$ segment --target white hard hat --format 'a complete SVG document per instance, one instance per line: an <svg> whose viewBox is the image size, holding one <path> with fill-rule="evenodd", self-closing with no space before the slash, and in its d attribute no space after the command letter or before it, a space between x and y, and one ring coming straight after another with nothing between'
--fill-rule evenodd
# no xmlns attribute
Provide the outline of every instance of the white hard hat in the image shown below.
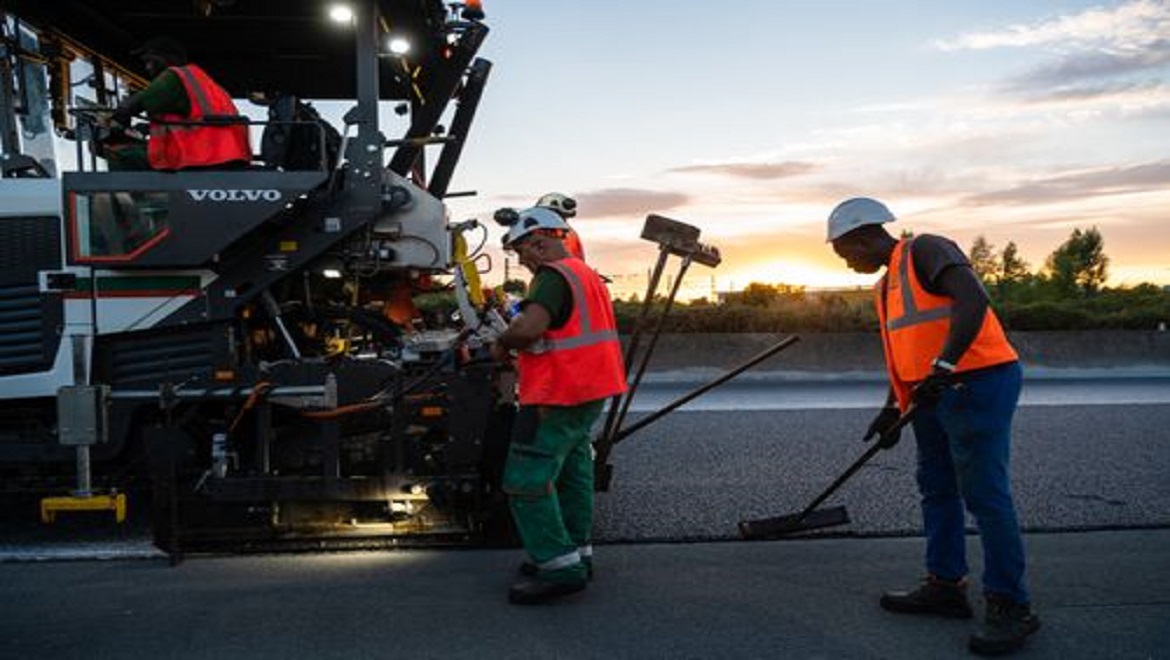
<svg viewBox="0 0 1170 660"><path fill-rule="evenodd" d="M509 228L503 239L503 248L508 249L518 241L538 230L545 230L563 234L569 232L569 227L561 216L549 208L537 206L517 212L516 220Z"/></svg>
<svg viewBox="0 0 1170 660"><path fill-rule="evenodd" d="M882 203L870 198L853 198L840 203L830 214L827 225L827 242L830 242L861 226L882 224L897 220L891 211Z"/></svg>
<svg viewBox="0 0 1170 660"><path fill-rule="evenodd" d="M563 194L554 192L543 195L536 203L536 206L550 208L557 212L565 219L575 217L577 204L576 200Z"/></svg>

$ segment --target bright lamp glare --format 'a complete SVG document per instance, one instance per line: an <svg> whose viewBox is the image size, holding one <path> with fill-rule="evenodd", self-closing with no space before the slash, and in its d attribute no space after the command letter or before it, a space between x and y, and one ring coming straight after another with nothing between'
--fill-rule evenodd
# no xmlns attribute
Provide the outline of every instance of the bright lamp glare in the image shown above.
<svg viewBox="0 0 1170 660"><path fill-rule="evenodd" d="M328 279L337 279L341 277L341 272L336 269L325 269L321 272L323 276Z"/></svg>
<svg viewBox="0 0 1170 660"><path fill-rule="evenodd" d="M348 5L332 5L329 11L329 17L334 21L340 23L348 23L352 22L354 15L352 10Z"/></svg>
<svg viewBox="0 0 1170 660"><path fill-rule="evenodd" d="M391 37L388 44L390 52L396 55L403 55L409 52L411 48L410 42L406 39L402 37Z"/></svg>

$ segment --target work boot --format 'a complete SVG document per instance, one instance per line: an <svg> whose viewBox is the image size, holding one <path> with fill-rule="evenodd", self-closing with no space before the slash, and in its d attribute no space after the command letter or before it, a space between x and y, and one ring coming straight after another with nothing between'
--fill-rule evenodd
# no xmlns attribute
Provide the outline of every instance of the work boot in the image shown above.
<svg viewBox="0 0 1170 660"><path fill-rule="evenodd" d="M567 595L582 591L586 588L588 582L584 579L562 581L546 579L541 577L526 577L517 582L510 587L508 595L509 602L513 604L526 605L545 604Z"/></svg>
<svg viewBox="0 0 1170 660"><path fill-rule="evenodd" d="M880 599L880 606L887 611L902 613L934 615L952 618L972 618L973 612L966 595L967 580L953 581L944 580L933 575L928 575L917 589L910 591L892 591L884 593Z"/></svg>
<svg viewBox="0 0 1170 660"><path fill-rule="evenodd" d="M1027 637L1039 629L1040 621L1027 604L1019 604L1005 597L989 594L986 598L986 609L984 621L969 639L969 650L980 655L1000 655L1012 652L1023 646Z"/></svg>
<svg viewBox="0 0 1170 660"><path fill-rule="evenodd" d="M539 569L535 563L525 560L520 564L518 572L523 576L534 577L539 574ZM593 581L594 573L593 561L591 557L582 557L581 561L585 568L587 580Z"/></svg>

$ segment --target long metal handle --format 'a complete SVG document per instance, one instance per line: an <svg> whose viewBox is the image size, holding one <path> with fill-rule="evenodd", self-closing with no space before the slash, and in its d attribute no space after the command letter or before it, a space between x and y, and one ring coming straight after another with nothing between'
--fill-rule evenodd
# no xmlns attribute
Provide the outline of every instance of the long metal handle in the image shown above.
<svg viewBox="0 0 1170 660"><path fill-rule="evenodd" d="M661 247L658 259L649 281L646 294L633 332L627 345L624 360L626 367L625 377L628 379L634 356L639 345L647 317L660 281L669 253L665 247ZM601 435L601 445L607 447L615 431L618 411L624 398L629 398L633 396L633 391L627 391L625 395L619 394L611 398L606 420Z"/></svg>
<svg viewBox="0 0 1170 660"><path fill-rule="evenodd" d="M799 513L793 524L797 524L802 521L814 510L830 496L878 452L884 449L881 445L881 437L875 439L873 445L864 453L826 489L803 510ZM912 404L898 419L892 426L881 435L887 435L896 431L901 431L911 420L917 409L917 405Z"/></svg>
<svg viewBox="0 0 1170 660"><path fill-rule="evenodd" d="M739 366L712 381L693 390L652 414L641 419L616 433L612 444L616 445L630 435L694 399L723 384L800 340L798 336L790 336L772 347L758 354Z"/></svg>
<svg viewBox="0 0 1170 660"><path fill-rule="evenodd" d="M634 378L624 399L612 432L619 433L634 395L640 385L646 369L655 349L663 328L665 320L671 310L684 276L692 260L689 255L683 259L664 308L658 319L650 339L650 343L642 357Z"/></svg>

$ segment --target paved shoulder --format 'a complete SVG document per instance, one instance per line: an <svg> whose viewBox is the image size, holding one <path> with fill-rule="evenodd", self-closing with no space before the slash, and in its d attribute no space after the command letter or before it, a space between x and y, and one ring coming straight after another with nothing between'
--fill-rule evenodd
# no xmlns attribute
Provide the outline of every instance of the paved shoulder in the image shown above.
<svg viewBox="0 0 1170 660"><path fill-rule="evenodd" d="M913 582L919 573L920 538L799 540L762 543L611 545L598 547L598 577L584 594L547 607L520 608L507 605L504 596L519 557L516 551L418 551L192 559L175 568L156 560L0 564L0 581L6 586L0 612L0 657L131 657L370 658L394 656L460 658L926 658L966 657L965 640L974 622L932 620L886 613L877 607L877 595L884 589ZM1165 595L1170 584L1170 529L1028 536L1033 593L1044 625L1021 658L1164 658L1170 645L1170 600ZM974 537L970 539L974 566L979 566Z"/></svg>

